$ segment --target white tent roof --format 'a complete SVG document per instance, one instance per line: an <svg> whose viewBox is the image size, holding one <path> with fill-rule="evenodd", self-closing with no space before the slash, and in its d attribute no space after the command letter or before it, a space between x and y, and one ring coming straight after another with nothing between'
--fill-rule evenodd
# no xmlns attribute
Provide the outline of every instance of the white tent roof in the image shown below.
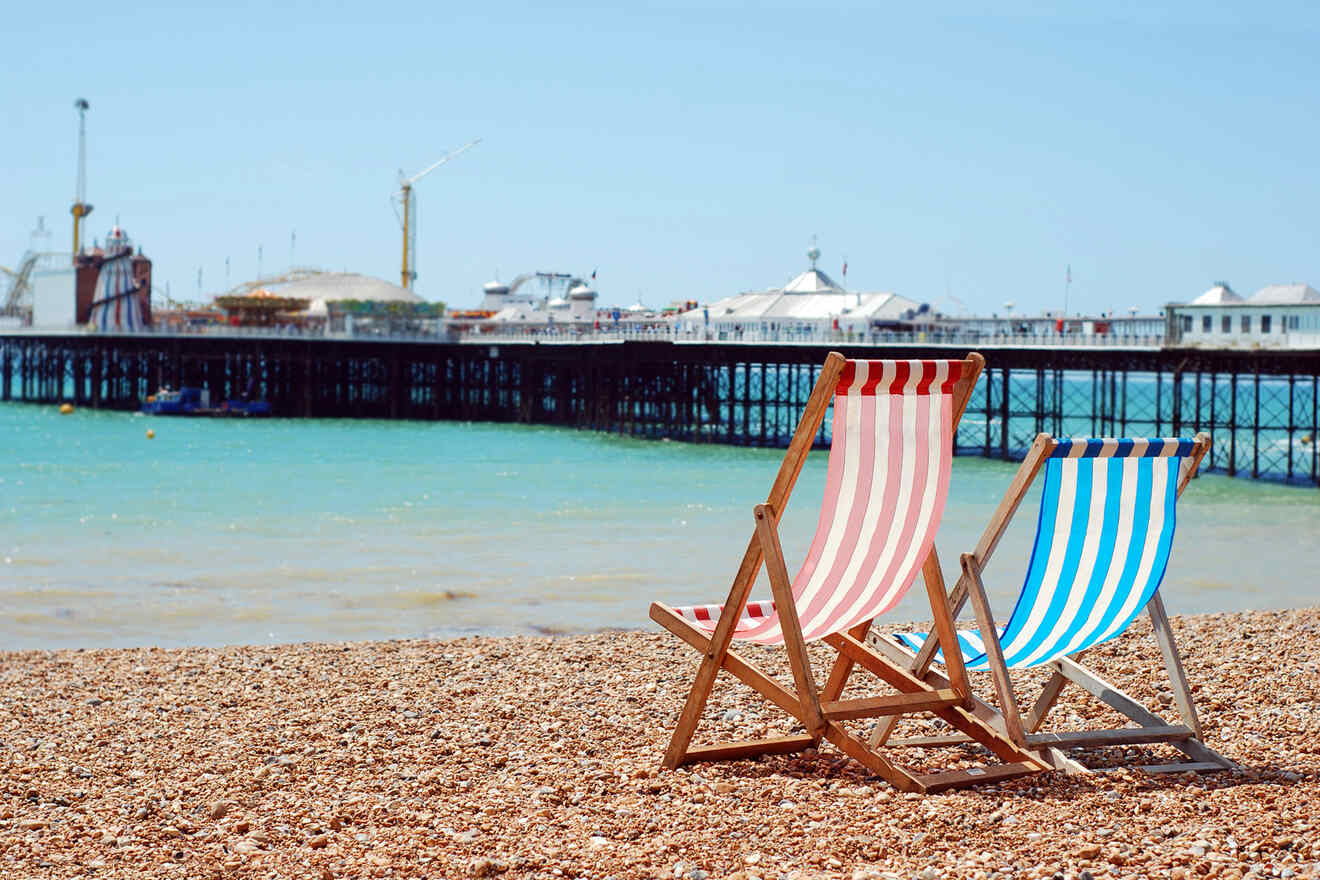
<svg viewBox="0 0 1320 880"><path fill-rule="evenodd" d="M814 247L807 253L813 265L780 288L742 293L716 301L703 310L702 320L707 312L711 320L725 321L778 320L822 320L836 317L871 320L899 320L920 307L918 303L890 292L848 292L815 265L820 251Z"/></svg>
<svg viewBox="0 0 1320 880"><path fill-rule="evenodd" d="M401 302L420 303L425 301L412 291L380 279L353 273L320 273L282 284L272 284L268 289L282 296L324 301L356 300L382 302Z"/></svg>
<svg viewBox="0 0 1320 880"><path fill-rule="evenodd" d="M496 312L489 320L496 321L523 322L534 322L543 323L545 319L545 311L537 308L533 303L518 302L509 304Z"/></svg>
<svg viewBox="0 0 1320 880"><path fill-rule="evenodd" d="M782 288L783 292L790 293L813 293L830 291L835 292L842 292L842 288L823 272L814 267L798 275Z"/></svg>
<svg viewBox="0 0 1320 880"><path fill-rule="evenodd" d="M820 319L844 315L874 319L899 319L907 312L918 308L918 303L890 292L852 293L836 289L832 291L806 294L788 292L784 290L744 293L718 301L707 308L712 319Z"/></svg>
<svg viewBox="0 0 1320 880"><path fill-rule="evenodd" d="M1225 284L1217 284L1191 301L1190 305L1204 306L1240 303L1244 300Z"/></svg>
<svg viewBox="0 0 1320 880"><path fill-rule="evenodd" d="M1270 285L1253 294L1247 301L1254 305L1294 305L1316 303L1320 303L1320 292L1303 283L1295 283L1282 285Z"/></svg>
<svg viewBox="0 0 1320 880"><path fill-rule="evenodd" d="M550 323L558 324L594 320L596 313L594 308L586 315L576 315L570 311L568 300L556 299L551 301L545 309L534 303L518 302L510 303L496 312L489 320L493 322L505 322L544 325Z"/></svg>

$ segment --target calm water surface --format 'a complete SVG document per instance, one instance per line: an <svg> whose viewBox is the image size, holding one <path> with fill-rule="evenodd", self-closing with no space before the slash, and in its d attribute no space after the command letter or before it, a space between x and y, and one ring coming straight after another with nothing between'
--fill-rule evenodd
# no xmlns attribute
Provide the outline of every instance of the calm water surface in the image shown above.
<svg viewBox="0 0 1320 880"><path fill-rule="evenodd" d="M655 597L675 603L722 600L752 530L751 506L764 499L783 452L646 441L562 429L476 424L309 420L190 420L85 411L62 417L54 408L0 403L0 648L205 645L650 627L646 608ZM1175 551L1163 595L1174 613L1316 604L1320 492L1207 475L1194 483L1183 500ZM952 581L958 552L971 549L1017 465L960 457L939 542L947 575ZM996 607L1007 613L1023 574L1035 517L1035 497L1029 498L986 572ZM812 454L782 524L785 549L794 570L809 543L824 479L825 454ZM923 618L924 591L917 589L890 616L897 620Z"/></svg>

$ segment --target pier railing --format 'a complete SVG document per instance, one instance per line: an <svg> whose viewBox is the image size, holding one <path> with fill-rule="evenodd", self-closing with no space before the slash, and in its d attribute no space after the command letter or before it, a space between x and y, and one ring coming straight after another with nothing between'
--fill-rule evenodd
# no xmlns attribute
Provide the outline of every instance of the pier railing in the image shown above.
<svg viewBox="0 0 1320 880"><path fill-rule="evenodd" d="M696 329L666 324L603 324L598 327L585 324L538 325L449 323L440 321L405 330L360 325L348 330L333 330L322 327L201 325L186 327L156 326L109 336L264 339L367 340L387 342L455 342L467 344L512 343L561 344L606 344L631 341L716 344L775 345L940 346L967 347L1154 349L1163 345L1162 335L1056 333L1014 334L981 332L901 331L890 330L862 332L822 328L750 327L739 330ZM1 332L21 336L107 335L91 329L44 329L23 328Z"/></svg>
<svg viewBox="0 0 1320 880"><path fill-rule="evenodd" d="M847 331L843 330L782 328L770 330L755 328L724 331L670 327L577 327L569 326L497 327L470 329L457 333L457 340L464 343L517 342L582 344L593 342L652 341L762 345L959 346L1122 348L1159 348L1163 341L1160 335L1122 336L1103 334L1001 334L966 332Z"/></svg>

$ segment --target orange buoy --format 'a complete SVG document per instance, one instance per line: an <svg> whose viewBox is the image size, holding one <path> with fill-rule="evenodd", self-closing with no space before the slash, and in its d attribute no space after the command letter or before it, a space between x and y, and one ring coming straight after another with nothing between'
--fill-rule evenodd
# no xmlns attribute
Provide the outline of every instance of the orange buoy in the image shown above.
<svg viewBox="0 0 1320 880"><path fill-rule="evenodd" d="M72 414L75 410L74 406L70 403L67 402L60 405L59 412L64 415Z"/></svg>
<svg viewBox="0 0 1320 880"><path fill-rule="evenodd" d="M148 429L146 432L146 436L148 439L152 439L155 437L155 433L153 429Z"/></svg>

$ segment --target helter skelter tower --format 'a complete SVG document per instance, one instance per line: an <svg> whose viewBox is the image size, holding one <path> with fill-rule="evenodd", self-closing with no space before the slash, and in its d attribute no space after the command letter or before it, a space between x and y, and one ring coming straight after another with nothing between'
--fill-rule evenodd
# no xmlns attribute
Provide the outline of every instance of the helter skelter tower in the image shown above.
<svg viewBox="0 0 1320 880"><path fill-rule="evenodd" d="M73 258L76 262L80 249L82 219L92 213L93 205L86 203L86 158L85 135L85 115L90 106L87 100L80 98L73 103L79 114L79 150L75 201L71 207L73 218Z"/></svg>

